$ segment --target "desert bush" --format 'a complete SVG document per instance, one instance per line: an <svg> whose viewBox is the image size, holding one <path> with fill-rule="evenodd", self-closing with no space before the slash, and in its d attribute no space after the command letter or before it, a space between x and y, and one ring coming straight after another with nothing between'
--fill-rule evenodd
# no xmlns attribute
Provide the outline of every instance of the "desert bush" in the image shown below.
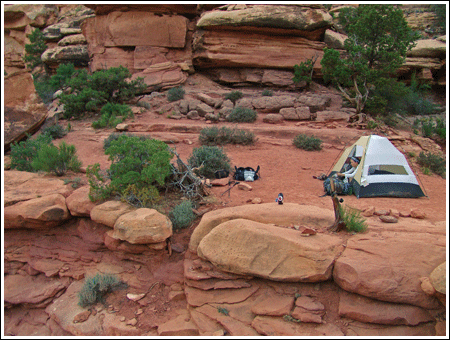
<svg viewBox="0 0 450 340"><path fill-rule="evenodd" d="M59 124L54 124L56 125L49 126L47 127L42 130L42 134L46 134L50 135L52 139L58 139L63 137L67 134L67 130L66 130Z"/></svg>
<svg viewBox="0 0 450 340"><path fill-rule="evenodd" d="M304 134L300 134L295 137L293 141L293 145L298 148L308 151L313 151L317 150L318 151L322 149L322 140L318 139L313 136L310 137Z"/></svg>
<svg viewBox="0 0 450 340"><path fill-rule="evenodd" d="M194 148L192 153L188 160L189 166L193 168L199 168L196 171L198 175L208 178L215 178L214 173L218 170L225 170L230 171L231 167L230 164L230 160L222 149L216 146L202 146L198 148Z"/></svg>
<svg viewBox="0 0 450 340"><path fill-rule="evenodd" d="M133 206L138 208L147 207L151 206L157 202L160 198L159 192L156 187L152 186L146 187L139 187L134 184L130 184L120 194L122 203L123 201Z"/></svg>
<svg viewBox="0 0 450 340"><path fill-rule="evenodd" d="M50 81L50 77L45 73L36 73L32 75L33 78L33 82L37 93L44 103L47 104L51 103L53 101L53 97L55 90L49 81Z"/></svg>
<svg viewBox="0 0 450 340"><path fill-rule="evenodd" d="M31 164L33 160L37 155L38 151L46 145L50 144L52 140L51 136L47 134L41 134L35 139L31 139L29 135L27 135L27 139L18 143L13 143L11 146L11 151L10 155L11 161L11 168L21 171L35 172Z"/></svg>
<svg viewBox="0 0 450 340"><path fill-rule="evenodd" d="M367 224L365 220L357 209L346 207L345 208L341 207L341 216L345 224L347 231L356 233L363 232L367 230Z"/></svg>
<svg viewBox="0 0 450 340"><path fill-rule="evenodd" d="M79 302L77 304L84 308L92 305L99 302L104 302L104 298L106 294L115 290L122 286L123 284L116 276L108 274L99 274L99 273L92 277L87 277L84 284L78 294Z"/></svg>
<svg viewBox="0 0 450 340"><path fill-rule="evenodd" d="M66 185L70 183L71 183L72 188L76 189L80 187L81 185L81 178L77 177L76 178L70 179L64 179L64 184Z"/></svg>
<svg viewBox="0 0 450 340"><path fill-rule="evenodd" d="M239 107L235 107L227 117L227 120L231 122L252 122L256 121L257 117L257 113L253 110L248 108L241 107L237 106Z"/></svg>
<svg viewBox="0 0 450 340"><path fill-rule="evenodd" d="M171 166L170 161L173 156L168 147L164 142L155 139L151 139L134 136L121 135L116 139L111 141L109 147L105 150L105 154L109 155L109 160L112 162L109 169L105 174L101 172L98 163L88 167L87 174L91 188L90 193L91 200L95 200L104 199L113 194L122 195L142 193L141 201L145 201L153 198L154 189L151 188L156 185L164 186L166 178L171 174ZM143 189L147 187L149 191Z"/></svg>
<svg viewBox="0 0 450 340"><path fill-rule="evenodd" d="M201 130L199 136L199 140L202 145L217 145L234 144L249 145L254 143L256 139L254 133L248 131L237 129L232 129L225 127L220 128L214 127L209 127Z"/></svg>
<svg viewBox="0 0 450 340"><path fill-rule="evenodd" d="M74 145L67 145L64 141L57 147L50 143L42 146L38 151L36 156L31 163L32 168L36 171L41 171L52 172L58 176L62 176L69 170L76 172L80 172L81 163L78 159L76 153L76 149Z"/></svg>
<svg viewBox="0 0 450 340"><path fill-rule="evenodd" d="M61 104L64 104L64 117L78 119L84 116L88 112L97 112L107 103L120 104L132 99L137 94L142 92L147 87L141 77L131 81L131 74L129 70L122 66L103 70L100 70L90 74L84 69L77 70L70 75L70 79L65 79L66 90L59 96ZM69 67L66 64L65 68Z"/></svg>
<svg viewBox="0 0 450 340"><path fill-rule="evenodd" d="M431 117L426 118L416 119L413 124L413 128L420 128L423 136L426 137L431 138L436 136L444 140L446 139L446 130L445 121L438 117L433 118Z"/></svg>
<svg viewBox="0 0 450 340"><path fill-rule="evenodd" d="M123 104L107 103L102 108L100 112L102 117L99 120L92 123L92 127L96 129L100 128L109 127L114 127L119 124L123 122L129 116L133 116L131 108L127 105Z"/></svg>
<svg viewBox="0 0 450 340"><path fill-rule="evenodd" d="M184 98L185 92L183 88L181 87L176 87L168 90L167 97L168 101L173 102Z"/></svg>
<svg viewBox="0 0 450 340"><path fill-rule="evenodd" d="M269 90L265 89L267 90L265 90L262 92L262 96L273 96L273 91Z"/></svg>
<svg viewBox="0 0 450 340"><path fill-rule="evenodd" d="M446 163L445 159L437 155L433 154L429 152L425 154L424 152L421 152L417 158L417 163L421 166L429 169L435 173L443 178L447 177L446 176Z"/></svg>
<svg viewBox="0 0 450 340"><path fill-rule="evenodd" d="M235 102L243 97L243 96L242 92L238 91L233 91L225 95L225 99L229 99L230 100L235 104L237 103Z"/></svg>
<svg viewBox="0 0 450 340"><path fill-rule="evenodd" d="M127 132L112 132L103 142L103 149L106 150L110 146L112 141L117 140L120 136L124 135L128 137L130 137L133 135Z"/></svg>
<svg viewBox="0 0 450 340"><path fill-rule="evenodd" d="M195 219L195 215L193 211L193 205L191 201L184 201L174 207L169 213L169 217L172 223L173 229L183 229L189 227L194 220Z"/></svg>

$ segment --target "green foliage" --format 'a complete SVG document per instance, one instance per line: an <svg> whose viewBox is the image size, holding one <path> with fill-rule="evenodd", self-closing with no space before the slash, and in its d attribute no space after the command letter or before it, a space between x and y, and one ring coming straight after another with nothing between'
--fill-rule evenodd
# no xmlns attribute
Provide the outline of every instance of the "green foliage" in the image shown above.
<svg viewBox="0 0 450 340"><path fill-rule="evenodd" d="M358 210L353 208L347 207L344 208L340 207L341 209L341 215L346 227L347 231L356 233L359 232L363 232L367 230L367 224L364 218L363 218Z"/></svg>
<svg viewBox="0 0 450 340"><path fill-rule="evenodd" d="M286 315L288 314L284 315L283 314L283 319L288 322L290 322L301 323L302 321L298 319L293 318L291 315Z"/></svg>
<svg viewBox="0 0 450 340"><path fill-rule="evenodd" d="M116 132L112 132L103 142L103 149L105 150L110 147L112 141L113 141L117 140L120 136L124 135L130 137L133 135L127 132L122 132L118 133Z"/></svg>
<svg viewBox="0 0 450 340"><path fill-rule="evenodd" d="M345 53L341 55L336 49L324 48L324 55L321 63L325 81L331 81L342 93L349 102L356 106L357 113L362 111L369 96L369 88L377 83L380 78L389 78L404 62L407 52L415 46L415 42L420 36L411 30L408 26L401 9L392 5L378 4L364 4L357 7L347 7L340 10L339 21L348 36L344 44Z"/></svg>
<svg viewBox="0 0 450 340"><path fill-rule="evenodd" d="M139 187L133 184L127 186L125 190L121 194L121 201L126 202L131 205L138 208L147 207L151 206L157 202L160 198L159 192L156 187L152 186L144 187Z"/></svg>
<svg viewBox="0 0 450 340"><path fill-rule="evenodd" d="M99 120L92 123L92 127L96 129L100 128L109 127L114 127L119 124L123 122L129 116L133 116L132 110L128 105L112 103L108 102L108 103L104 105L100 111L101 117Z"/></svg>
<svg viewBox="0 0 450 340"><path fill-rule="evenodd" d="M11 169L15 169L20 171L35 172L31 164L33 160L37 155L38 151L46 145L50 144L52 140L51 136L47 134L41 134L35 139L31 139L28 134L26 140L18 143L13 143L11 146L11 151L10 155L11 159Z"/></svg>
<svg viewBox="0 0 450 340"><path fill-rule="evenodd" d="M407 87L404 83L391 79L386 79L382 78L375 82L375 88L370 98L367 100L365 108L366 112L372 115L376 116L380 115L385 116L390 114L409 115L428 115L437 112L437 105L427 98L428 88L427 84L420 84L416 79L414 73L411 80L411 86Z"/></svg>
<svg viewBox="0 0 450 340"><path fill-rule="evenodd" d="M298 148L308 151L318 151L322 149L322 140L318 139L313 136L310 137L304 134L300 134L295 137L293 141L293 145Z"/></svg>
<svg viewBox="0 0 450 340"><path fill-rule="evenodd" d="M168 90L168 92L167 97L170 102L176 101L184 98L185 92L183 88L181 87L176 87Z"/></svg>
<svg viewBox="0 0 450 340"><path fill-rule="evenodd" d="M218 312L227 316L229 316L229 312L228 309L227 309L223 307L218 307L217 310L218 308Z"/></svg>
<svg viewBox="0 0 450 340"><path fill-rule="evenodd" d="M422 136L429 138L435 138L437 137L441 139L446 140L446 128L445 121L438 117L432 118L434 117L423 117L425 118L416 119L413 124L413 127L417 129L417 128L421 129Z"/></svg>
<svg viewBox="0 0 450 340"><path fill-rule="evenodd" d="M368 121L367 125L367 129L372 130L378 127L378 124L374 121L370 120L372 121Z"/></svg>
<svg viewBox="0 0 450 340"><path fill-rule="evenodd" d="M67 132L61 125L57 124L51 126L49 126L43 129L42 132L43 134L47 134L51 136L52 139L58 139L64 137L67 133Z"/></svg>
<svg viewBox="0 0 450 340"><path fill-rule="evenodd" d="M132 99L136 94L142 92L146 87L141 77L134 80L129 80L131 73L125 67L121 66L104 70L99 70L89 75L84 68L71 73L69 65L65 65L61 73L60 80L64 82L66 89L64 93L60 95L60 101L64 106L64 118L81 118L88 112L97 112L107 103L120 104ZM59 82L55 78L55 83ZM70 73L70 78L64 76L69 76Z"/></svg>
<svg viewBox="0 0 450 340"><path fill-rule="evenodd" d="M77 304L84 308L92 305L99 302L104 302L104 298L106 294L113 291L121 286L122 284L116 276L108 274L99 274L99 273L92 277L87 277L84 284L78 294L79 302Z"/></svg>
<svg viewBox="0 0 450 340"><path fill-rule="evenodd" d="M169 214L169 217L172 223L174 229L183 229L189 227L194 220L195 219L195 215L193 211L193 205L191 201L183 201L172 209Z"/></svg>
<svg viewBox="0 0 450 340"><path fill-rule="evenodd" d="M429 169L438 175L445 179L446 175L446 160L441 157L437 155L433 154L429 152L426 154L422 151L417 158L417 162L419 165Z"/></svg>
<svg viewBox="0 0 450 340"><path fill-rule="evenodd" d="M27 36L30 40L30 44L25 44L25 54L23 59L26 64L31 70L38 66L43 64L42 59L41 61L41 56L45 51L47 49L47 45L45 44L44 35L39 28L35 28L31 34Z"/></svg>
<svg viewBox="0 0 450 340"><path fill-rule="evenodd" d="M98 164L88 168L87 173L91 187L90 194L91 200L97 200L106 198L114 193L126 197L132 194L136 195L137 199L147 203L155 199L155 190L151 187L157 185L163 186L167 177L171 174L171 168L170 161L173 156L168 147L164 142L154 139L143 138L135 136L121 135L116 139L111 141L110 146L106 149L105 154L109 155L109 160L112 162L107 174L102 174ZM135 188L131 187L133 184Z"/></svg>
<svg viewBox="0 0 450 340"><path fill-rule="evenodd" d="M70 80L74 75L76 71L74 65L71 63L67 63L65 64L60 64L56 71L56 74L51 77L49 82L51 86L54 90L55 92L60 89L62 89L66 87Z"/></svg>
<svg viewBox="0 0 450 340"><path fill-rule="evenodd" d="M195 168L198 167L197 173L201 176L208 178L215 178L214 173L219 170L225 170L230 171L231 167L230 164L230 160L222 149L216 146L202 146L198 148L194 148L192 153L188 160L188 163L191 168Z"/></svg>
<svg viewBox="0 0 450 340"><path fill-rule="evenodd" d="M297 83L301 81L305 81L308 87L311 82L312 82L313 68L315 63L317 59L317 57L316 57L306 60L306 62L302 62L298 65L294 65L294 75L293 80L296 84Z"/></svg>
<svg viewBox="0 0 450 340"><path fill-rule="evenodd" d="M74 145L69 145L62 141L58 148L52 144L45 144L39 149L36 156L31 163L32 168L36 171L54 172L57 176L62 176L69 170L76 172L80 171L81 164L76 155L76 149Z"/></svg>
<svg viewBox="0 0 450 340"><path fill-rule="evenodd" d="M442 34L446 34L446 5L444 4L432 4L431 7L435 14L437 18L436 27L437 31Z"/></svg>
<svg viewBox="0 0 450 340"><path fill-rule="evenodd" d="M253 110L251 109L238 106L239 107L235 107L227 117L227 120L231 122L252 122L256 121L257 117L257 113Z"/></svg>
<svg viewBox="0 0 450 340"><path fill-rule="evenodd" d="M270 90L267 89L262 92L262 96L273 96L273 92Z"/></svg>
<svg viewBox="0 0 450 340"><path fill-rule="evenodd" d="M234 144L249 145L254 143L256 139L254 133L243 130L237 129L232 129L225 127L220 128L214 127L209 127L201 130L199 136L199 140L202 145L217 145Z"/></svg>
<svg viewBox="0 0 450 340"><path fill-rule="evenodd" d="M33 82L37 93L44 103L47 104L52 102L54 93L55 91L53 87L51 85L49 81L50 80L49 76L45 73L35 73L31 76L33 76Z"/></svg>
<svg viewBox="0 0 450 340"><path fill-rule="evenodd" d="M225 99L229 99L230 100L235 104L237 100L241 99L243 96L242 92L238 91L233 91L225 95Z"/></svg>
<svg viewBox="0 0 450 340"><path fill-rule="evenodd" d="M72 188L76 189L76 188L80 187L81 183L81 178L77 177L73 179L64 179L64 183L65 185L71 183Z"/></svg>

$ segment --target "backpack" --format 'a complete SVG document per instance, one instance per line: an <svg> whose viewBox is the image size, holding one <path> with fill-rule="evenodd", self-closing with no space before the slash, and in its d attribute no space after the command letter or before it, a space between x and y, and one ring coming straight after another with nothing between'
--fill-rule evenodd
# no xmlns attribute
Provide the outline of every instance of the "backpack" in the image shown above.
<svg viewBox="0 0 450 340"><path fill-rule="evenodd" d="M259 169L260 171L260 166L258 165L256 172L253 168L249 167L239 167L239 168L235 166L235 170L234 179L238 181L252 181L256 180L261 177L258 175Z"/></svg>
<svg viewBox="0 0 450 340"><path fill-rule="evenodd" d="M223 170L216 170L214 174L216 179L218 179L225 178L229 176L229 171L225 169L221 169Z"/></svg>
<svg viewBox="0 0 450 340"><path fill-rule="evenodd" d="M350 186L342 181L341 179L337 178L328 178L323 182L324 190L327 195L331 195L331 189L330 180L333 180L336 194L341 195L347 195L349 192Z"/></svg>

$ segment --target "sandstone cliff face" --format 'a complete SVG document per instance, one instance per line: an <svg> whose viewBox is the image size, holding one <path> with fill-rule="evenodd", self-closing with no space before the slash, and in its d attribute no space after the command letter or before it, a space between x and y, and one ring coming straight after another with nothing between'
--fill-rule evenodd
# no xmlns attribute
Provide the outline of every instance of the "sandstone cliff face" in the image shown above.
<svg viewBox="0 0 450 340"><path fill-rule="evenodd" d="M233 4L227 5L157 4L130 5L106 4L102 5L5 5L5 104L12 111L19 109L34 117L31 123L25 124L19 131L14 133L5 140L6 147L24 137L25 133L38 127L45 119L45 112L39 106L40 100L35 92L30 70L26 69L23 60L25 44L29 43L27 36L36 28L43 30L48 48L41 57L47 68L55 70L60 63L72 62L79 67L88 67L90 71L113 67L125 66L132 72L134 78L142 77L147 85L147 92L175 87L184 83L189 75L198 72L206 74L215 81L232 86L254 85L298 89L305 85L292 82L294 65L316 57L313 79L321 80L321 61L324 47L342 49L346 36L341 33L336 18L342 6L334 5L326 9L323 5L257 5ZM424 39L409 53L403 66L398 72L399 79L408 80L414 72L419 79L427 80L431 85L446 86L446 47L445 36L438 39ZM404 10L408 22L412 28L428 32L436 19L429 7L409 5ZM20 126L22 122L6 119L7 125Z"/></svg>

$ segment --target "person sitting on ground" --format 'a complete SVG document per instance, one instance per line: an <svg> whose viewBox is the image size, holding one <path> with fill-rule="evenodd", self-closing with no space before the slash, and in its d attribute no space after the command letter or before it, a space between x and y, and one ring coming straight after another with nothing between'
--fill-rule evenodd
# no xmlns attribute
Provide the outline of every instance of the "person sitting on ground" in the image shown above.
<svg viewBox="0 0 450 340"><path fill-rule="evenodd" d="M350 161L351 167L350 169L344 172L340 173L336 173L337 177L343 179L344 184L348 184L355 175L360 162L360 161L358 158L354 157L350 157Z"/></svg>

